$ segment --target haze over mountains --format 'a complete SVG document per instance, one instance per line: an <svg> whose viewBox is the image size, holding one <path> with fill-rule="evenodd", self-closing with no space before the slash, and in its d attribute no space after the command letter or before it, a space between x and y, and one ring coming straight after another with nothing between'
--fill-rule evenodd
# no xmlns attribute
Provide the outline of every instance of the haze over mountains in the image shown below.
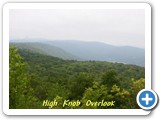
<svg viewBox="0 0 160 120"><path fill-rule="evenodd" d="M145 64L145 51L144 49L128 46L115 46L107 44L100 42L88 42L72 40L65 40L49 41L45 40L41 39L43 40L12 40L10 43L15 45L18 48L31 50L35 52L40 52L40 53L69 60L86 60L105 61L116 62L120 63L131 64L135 65L144 66Z"/></svg>
<svg viewBox="0 0 160 120"><path fill-rule="evenodd" d="M79 60L81 59L67 52L62 49L55 46L50 45L48 44L37 42L11 42L11 44L12 44L16 47L20 49L24 49L29 50L33 52L39 53L47 55L56 57L61 58L67 60Z"/></svg>

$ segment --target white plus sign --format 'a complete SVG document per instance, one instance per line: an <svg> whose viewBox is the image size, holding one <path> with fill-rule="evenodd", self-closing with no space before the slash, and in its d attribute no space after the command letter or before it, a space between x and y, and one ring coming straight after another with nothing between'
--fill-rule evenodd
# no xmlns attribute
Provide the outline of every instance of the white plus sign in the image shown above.
<svg viewBox="0 0 160 120"><path fill-rule="evenodd" d="M152 98L149 98L149 93L148 95L147 93L145 98L141 98L143 99L141 100L146 102L146 105L148 105L150 100L151 102L152 100Z"/></svg>

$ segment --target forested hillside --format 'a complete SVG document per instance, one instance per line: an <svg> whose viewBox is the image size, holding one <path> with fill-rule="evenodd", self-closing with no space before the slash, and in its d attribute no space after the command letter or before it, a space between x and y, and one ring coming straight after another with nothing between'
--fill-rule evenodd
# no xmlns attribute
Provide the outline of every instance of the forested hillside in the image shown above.
<svg viewBox="0 0 160 120"><path fill-rule="evenodd" d="M68 60L73 60L77 59L75 60L80 60L80 58L78 58L78 57L71 54L67 52L62 49L52 45L42 43L38 42L28 42L24 43L22 42L18 43L14 42L12 43L10 43L10 45L14 45L15 47L19 49L23 49L30 50L30 51L46 55L57 57Z"/></svg>
<svg viewBox="0 0 160 120"><path fill-rule="evenodd" d="M116 46L108 44L101 42L97 42L93 41L89 42L74 40L59 40L55 41L48 41L44 42L47 43L50 45L52 45L60 48L74 55L79 55L77 56L85 60L89 60L104 61L117 62L121 63L137 65L142 66L146 65L145 64L145 50L141 48L138 48L130 46Z"/></svg>
<svg viewBox="0 0 160 120"><path fill-rule="evenodd" d="M68 60L64 60L60 58L51 56L33 51L25 49L18 49L12 45L10 45L9 54L9 98L10 102L9 105L10 109L41 109L56 108L60 109L73 108L81 108L88 109L86 108L111 109L123 109L121 108L128 109L126 108L134 109L139 108L136 102L136 96L139 91L144 88L145 82L145 68L140 66L123 64L121 63L116 63L97 61L90 60L86 61ZM94 106L86 106L86 101L89 100L94 102L109 101L115 101L114 106L100 106L96 105ZM63 106L63 101L68 100L72 102L80 101L81 104L77 106ZM59 103L56 105L51 107L42 105L45 100L52 101L56 100Z"/></svg>
<svg viewBox="0 0 160 120"><path fill-rule="evenodd" d="M117 62L120 63L136 65L145 67L144 66L145 64L145 50L141 48L139 48L128 46L116 46L100 42L95 42L93 41L89 42L73 40L61 40L57 41L52 40L48 41L43 40L31 41L31 40L26 41L22 40L18 42L13 40L13 41L9 43L12 44L18 48L23 49L25 49L38 52L39 53L43 53L47 55L61 58L67 60L76 60L87 61L91 60L100 61Z"/></svg>

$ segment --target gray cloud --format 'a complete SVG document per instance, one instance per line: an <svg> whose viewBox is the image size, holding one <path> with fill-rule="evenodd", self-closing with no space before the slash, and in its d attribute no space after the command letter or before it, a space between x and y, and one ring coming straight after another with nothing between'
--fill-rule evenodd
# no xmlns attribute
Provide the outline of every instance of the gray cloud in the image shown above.
<svg viewBox="0 0 160 120"><path fill-rule="evenodd" d="M22 10L23 9L18 10L14 9L15 10L10 10L10 39L14 39L35 38L43 38L53 40L72 40L95 41L99 41L115 45L126 45L144 48L145 38L145 17L144 10L140 9L125 9L99 10L87 10L89 9L83 10L58 10L54 9L48 10L34 10L30 9Z"/></svg>

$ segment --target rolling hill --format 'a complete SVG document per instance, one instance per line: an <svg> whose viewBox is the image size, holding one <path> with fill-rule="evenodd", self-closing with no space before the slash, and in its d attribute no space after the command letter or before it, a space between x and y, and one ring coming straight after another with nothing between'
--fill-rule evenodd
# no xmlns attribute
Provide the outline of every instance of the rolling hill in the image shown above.
<svg viewBox="0 0 160 120"><path fill-rule="evenodd" d="M144 49L128 46L115 46L99 42L93 42L75 41L51 41L46 43L53 45L62 49L74 55L76 55L82 59L87 60L105 61L118 62L128 64L132 64L142 66L146 65L145 64L145 51Z"/></svg>
<svg viewBox="0 0 160 120"><path fill-rule="evenodd" d="M16 42L12 41L11 44L13 44L17 47L22 49L27 49L40 53L46 54L52 56L61 58L66 60L79 60L81 61L86 60L105 61L122 63L127 64L131 64L141 66L145 66L145 51L144 49L128 46L115 46L100 42L88 42L72 40L61 40L57 41L41 40L38 42L38 40L26 40L28 41L22 40L20 40Z"/></svg>
<svg viewBox="0 0 160 120"><path fill-rule="evenodd" d="M34 42L23 42L25 43L21 42L11 42L10 44L15 46L16 48L20 49L24 49L29 50L33 52L42 54L51 56L61 58L65 60L79 60L81 59L67 52L60 48L56 47L55 46L42 43Z"/></svg>

